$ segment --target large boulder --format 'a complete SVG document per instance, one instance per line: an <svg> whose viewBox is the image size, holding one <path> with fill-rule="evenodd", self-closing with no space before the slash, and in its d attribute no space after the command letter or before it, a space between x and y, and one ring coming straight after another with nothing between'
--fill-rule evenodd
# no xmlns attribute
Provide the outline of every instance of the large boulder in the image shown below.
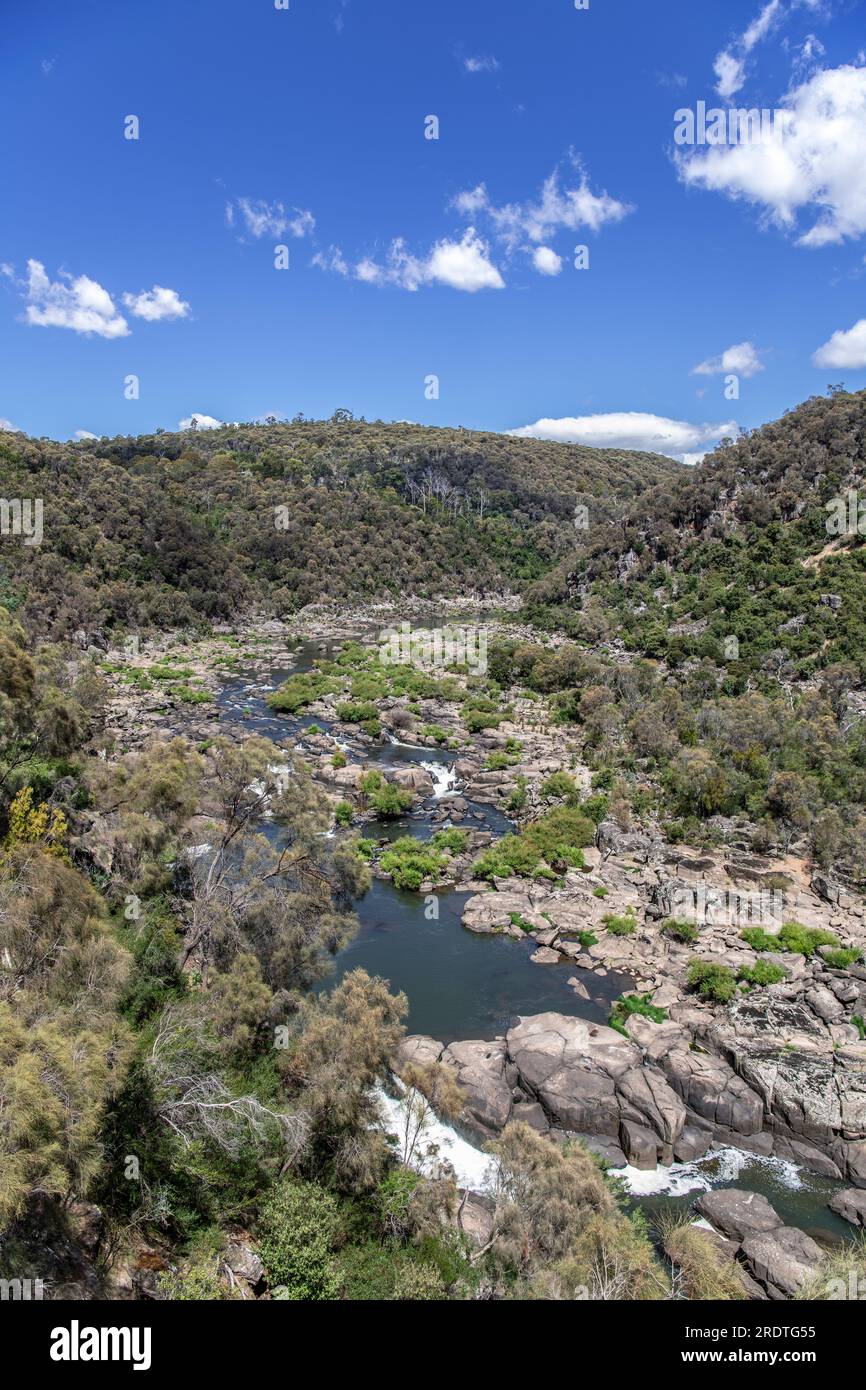
<svg viewBox="0 0 866 1390"><path fill-rule="evenodd" d="M508 1058L516 1066L523 1089L540 1101L553 1125L563 1130L613 1136L618 1136L621 1107L616 1087L619 1078L640 1065L640 1053L636 1047L614 1029L552 1012L522 1019L506 1036Z"/></svg>
<svg viewBox="0 0 866 1390"><path fill-rule="evenodd" d="M866 1191L859 1189L849 1188L838 1191L830 1199L827 1206L855 1226L866 1227Z"/></svg>
<svg viewBox="0 0 866 1390"><path fill-rule="evenodd" d="M743 1135L754 1135L762 1129L764 1106L761 1099L722 1059L688 1049L678 1047L664 1054L658 1061L671 1086L682 1098L689 1110L716 1125Z"/></svg>
<svg viewBox="0 0 866 1390"><path fill-rule="evenodd" d="M485 934L506 930L513 925L512 918L519 917L538 930L549 929L550 923L534 910L528 892L501 891L476 894L465 903L461 924L470 931Z"/></svg>
<svg viewBox="0 0 866 1390"><path fill-rule="evenodd" d="M731 1188L714 1190L702 1194L695 1203L697 1211L708 1220L713 1227L729 1238L741 1243L748 1237L773 1231L782 1226L781 1219L769 1202L761 1194L745 1190Z"/></svg>
<svg viewBox="0 0 866 1390"><path fill-rule="evenodd" d="M409 1035L400 1043L394 1058L394 1069L399 1076L408 1066L427 1066L440 1061L444 1048L444 1044L426 1035Z"/></svg>
<svg viewBox="0 0 866 1390"><path fill-rule="evenodd" d="M620 1140L630 1165L638 1169L653 1170L657 1167L658 1151L657 1137L650 1130L632 1121L623 1119L620 1126Z"/></svg>
<svg viewBox="0 0 866 1390"><path fill-rule="evenodd" d="M679 1139L686 1121L686 1108L682 1100L667 1083L660 1073L646 1067L638 1067L627 1072L618 1080L617 1087L624 1115L646 1125L662 1143L663 1149L661 1156L663 1160L669 1162L675 1142ZM664 1150L671 1150L669 1155Z"/></svg>
<svg viewBox="0 0 866 1390"><path fill-rule="evenodd" d="M741 1253L751 1274L767 1291L771 1299L781 1300L794 1298L804 1284L814 1273L823 1258L821 1247L804 1232L795 1227L779 1226L772 1230L752 1234L742 1242Z"/></svg>
<svg viewBox="0 0 866 1390"><path fill-rule="evenodd" d="M454 1068L457 1082L464 1095L463 1116L466 1123L486 1136L498 1133L508 1122L511 1117L513 1101L511 1087L506 1077L506 1048L502 1039L491 1042L477 1041L454 1042L442 1054L443 1063Z"/></svg>

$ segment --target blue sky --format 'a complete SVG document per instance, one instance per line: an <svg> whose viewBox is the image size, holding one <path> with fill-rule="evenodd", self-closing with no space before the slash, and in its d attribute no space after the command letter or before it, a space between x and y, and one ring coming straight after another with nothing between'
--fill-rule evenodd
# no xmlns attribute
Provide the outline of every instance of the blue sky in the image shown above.
<svg viewBox="0 0 866 1390"><path fill-rule="evenodd" d="M224 421L349 409L361 415L655 448L692 460L729 424L753 427L836 381L866 387L866 31L863 0L710 0L690 6L599 0L578 11L571 0L439 0L291 0L287 12L267 0L85 0L45 9L27 0L5 0L0 123L4 213L0 227L0 419L31 434L63 438L174 428L194 413ZM676 147L674 112L697 105L767 107L785 112L776 147ZM577 245L589 246L589 269L573 267ZM289 270L275 268L275 246L289 247ZM139 139L123 138L127 116L139 118ZM439 139L425 139L425 117L438 117ZM127 399L124 381L138 377L139 399ZM738 376L739 398L725 398L730 374ZM431 374L439 378L438 400L424 391Z"/></svg>

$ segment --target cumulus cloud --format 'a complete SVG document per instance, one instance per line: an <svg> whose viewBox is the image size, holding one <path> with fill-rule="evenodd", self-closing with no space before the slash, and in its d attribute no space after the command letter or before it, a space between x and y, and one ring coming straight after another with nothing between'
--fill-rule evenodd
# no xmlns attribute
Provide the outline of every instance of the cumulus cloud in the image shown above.
<svg viewBox="0 0 866 1390"><path fill-rule="evenodd" d="M183 419L178 422L178 429L185 430L195 428L199 430L206 430L220 428L226 423L216 418L206 414L198 412L193 412L190 416Z"/></svg>
<svg viewBox="0 0 866 1390"><path fill-rule="evenodd" d="M122 297L124 305L129 309L132 315L148 321L157 321L165 319L175 319L187 317L190 312L190 305L181 299L175 290L156 285L149 291L141 291L137 294L124 293Z"/></svg>
<svg viewBox="0 0 866 1390"><path fill-rule="evenodd" d="M292 237L302 238L311 234L315 227L315 218L309 210L296 208L288 209L280 202L269 203L263 200L243 198L226 203L226 221L231 228L240 224L252 236L257 239L265 236L278 238L288 232Z"/></svg>
<svg viewBox="0 0 866 1390"><path fill-rule="evenodd" d="M684 462L694 462L701 445L711 446L724 436L736 436L739 426L733 421L716 424L695 424L641 412L611 412L578 417L546 418L507 432L514 437L544 439L562 442L578 443L595 447L640 450L665 454Z"/></svg>
<svg viewBox="0 0 866 1390"><path fill-rule="evenodd" d="M81 429L74 432L74 438L80 441L89 440L95 440L98 438L93 432Z"/></svg>
<svg viewBox="0 0 866 1390"><path fill-rule="evenodd" d="M860 320L847 330L837 330L813 355L813 364L818 367L859 369L866 368L866 318Z"/></svg>
<svg viewBox="0 0 866 1390"><path fill-rule="evenodd" d="M28 263L26 320L30 325L67 328L85 335L95 334L110 339L127 336L130 331L126 321L115 305L109 293L97 282L84 275L74 278L63 272L60 280L52 282L47 275L43 264L31 258Z"/></svg>
<svg viewBox="0 0 866 1390"><path fill-rule="evenodd" d="M546 178L537 197L526 201L497 205L490 199L485 183L457 194L452 205L457 211L476 220L483 216L489 220L494 233L510 251L545 243L559 230L585 228L595 232L607 223L619 221L632 210L631 206L612 197L605 191L597 194L591 189L586 171L578 160L571 160L577 178L572 186L563 186L561 170L557 168Z"/></svg>
<svg viewBox="0 0 866 1390"><path fill-rule="evenodd" d="M22 432L12 422L5 418L0 417L0 432Z"/></svg>
<svg viewBox="0 0 866 1390"><path fill-rule="evenodd" d="M499 70L500 64L494 55L486 55L484 56L472 56L464 58L463 62L464 70L468 73L472 74L492 72Z"/></svg>
<svg viewBox="0 0 866 1390"><path fill-rule="evenodd" d="M733 373L746 378L750 377L763 370L764 366L756 349L751 342L747 341L728 347L719 355L707 359L691 369L692 374L709 376L726 373Z"/></svg>
<svg viewBox="0 0 866 1390"><path fill-rule="evenodd" d="M535 269L540 273L549 276L556 276L562 271L562 259L552 248L545 246L535 247L532 258Z"/></svg>
<svg viewBox="0 0 866 1390"><path fill-rule="evenodd" d="M377 286L394 286L414 292L424 285L439 283L464 292L473 293L482 289L502 289L505 283L498 269L490 259L489 247L471 226L459 241L445 238L436 243L430 252L422 256L413 255L408 249L403 238L393 240L383 262L366 256L351 267L338 248L330 248L329 252L315 255L313 262L320 267Z"/></svg>
<svg viewBox="0 0 866 1390"><path fill-rule="evenodd" d="M807 208L815 221L796 238L804 247L817 247L861 236L866 230L866 160L862 157L866 141L866 68L848 65L820 71L783 97L775 123L773 139L679 151L673 156L682 182L761 207L764 218L792 234L799 230L798 218Z"/></svg>

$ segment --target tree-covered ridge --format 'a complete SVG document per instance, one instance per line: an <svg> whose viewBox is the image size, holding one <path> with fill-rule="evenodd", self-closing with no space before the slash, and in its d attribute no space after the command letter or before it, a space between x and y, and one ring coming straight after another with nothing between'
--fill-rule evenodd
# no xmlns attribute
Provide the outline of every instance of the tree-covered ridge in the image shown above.
<svg viewBox="0 0 866 1390"><path fill-rule="evenodd" d="M329 422L228 426L218 430L63 444L6 433L0 441L0 471L4 496L44 499L44 543L31 548L8 536L0 549L0 598L33 629L61 640L76 631L160 628L228 619L256 603L279 616L315 599L498 590L540 577L572 544L575 506L584 505L596 516L609 515L649 485L676 474L680 466L661 456L584 448L472 432L338 420Z"/></svg>
<svg viewBox="0 0 866 1390"><path fill-rule="evenodd" d="M625 645L676 666L691 658L709 659L724 669L731 693L761 673L789 679L808 677L841 663L852 666L851 678L859 682L866 671L866 555L860 534L837 536L828 526L836 515L827 508L853 491L861 498L866 470L866 394L833 390L829 396L812 398L780 419L718 449L693 471L649 490L622 521L591 529L586 544L530 590L530 605L541 620L592 637L617 635Z"/></svg>

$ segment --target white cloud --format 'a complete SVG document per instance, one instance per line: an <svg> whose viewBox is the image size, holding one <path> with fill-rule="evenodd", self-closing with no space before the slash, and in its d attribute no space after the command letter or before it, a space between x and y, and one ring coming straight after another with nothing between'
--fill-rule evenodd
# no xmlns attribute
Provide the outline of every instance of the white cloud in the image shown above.
<svg viewBox="0 0 866 1390"><path fill-rule="evenodd" d="M816 221L797 238L801 246L817 247L861 236L866 230L866 160L862 157L866 139L866 68L849 66L820 71L783 97L772 139L677 152L674 157L681 181L762 207L766 219L790 232L797 232L800 211L810 208Z"/></svg>
<svg viewBox="0 0 866 1390"><path fill-rule="evenodd" d="M585 227L594 232L607 223L619 221L632 210L631 206L612 197L605 192L597 194L591 190L586 172L578 161L573 159L572 164L579 178L573 187L562 187L560 169L556 169L545 179L537 199L497 206L490 199L484 183L458 194L451 205L460 212L477 219L481 214L489 218L495 233L511 251L522 246L546 243L556 231L562 229L574 230Z"/></svg>
<svg viewBox="0 0 866 1390"><path fill-rule="evenodd" d="M561 257L551 248L544 246L535 247L532 258L535 269L540 273L549 276L556 276L561 272L563 263Z"/></svg>
<svg viewBox="0 0 866 1390"><path fill-rule="evenodd" d="M471 74L483 73L497 71L500 65L497 59L492 55L484 55L486 56L466 57L463 64L465 71Z"/></svg>
<svg viewBox="0 0 866 1390"><path fill-rule="evenodd" d="M270 204L263 200L240 198L226 205L226 220L229 226L234 227L238 214L248 233L257 239L264 236L279 237L287 233L296 238L302 238L311 234L315 227L315 218L309 210L296 208L288 209L280 202Z"/></svg>
<svg viewBox="0 0 866 1390"><path fill-rule="evenodd" d="M345 275L352 275L363 282L379 286L394 286L414 292L423 285L437 283L470 293L489 288L502 289L505 283L498 269L489 258L489 247L470 226L460 241L445 239L438 241L426 256L418 257L408 250L403 238L393 240L383 264L367 256L350 268L339 248L331 248L328 253L315 255L312 262L321 268Z"/></svg>
<svg viewBox="0 0 866 1390"><path fill-rule="evenodd" d="M746 341L727 348L718 356L709 358L691 369L692 373L706 376L727 373L733 373L748 378L763 370L764 366L757 351L751 342Z"/></svg>
<svg viewBox="0 0 866 1390"><path fill-rule="evenodd" d="M762 41L776 24L786 17L788 13L803 4L812 9L816 9L821 0L784 0L768 0L746 29L728 47L717 54L713 67L718 80L716 91L723 99L727 99L741 89L746 79L746 59L758 43Z"/></svg>
<svg viewBox="0 0 866 1390"><path fill-rule="evenodd" d="M190 416L177 422L179 430L188 430L194 427L199 430L207 430L220 428L226 423L216 418L200 412L193 412Z"/></svg>
<svg viewBox="0 0 866 1390"><path fill-rule="evenodd" d="M137 294L124 293L122 297L124 304L134 316L150 321L183 318L189 315L190 305L181 299L175 290L155 285L150 291L142 291Z"/></svg>
<svg viewBox="0 0 866 1390"><path fill-rule="evenodd" d="M546 418L529 425L506 432L516 437L545 439L562 442L578 443L595 447L641 450L665 454L685 462L694 460L701 445L712 445L724 436L735 437L739 429L735 421L716 424L695 424L641 412L612 412L579 417Z"/></svg>
<svg viewBox="0 0 866 1390"><path fill-rule="evenodd" d="M12 422L0 416L0 432L22 432Z"/></svg>
<svg viewBox="0 0 866 1390"><path fill-rule="evenodd" d="M350 275L350 267L339 246L332 245L325 251L316 252L313 256L311 263L322 270L329 271L345 276Z"/></svg>
<svg viewBox="0 0 866 1390"><path fill-rule="evenodd" d="M42 263L32 259L28 263L28 269L26 321L31 325L67 328L85 335L95 334L109 339L127 336L130 330L126 321L117 309L107 290L85 275L74 278L61 271L62 281L50 282Z"/></svg>
<svg viewBox="0 0 866 1390"><path fill-rule="evenodd" d="M488 247L481 238L477 236L473 228L469 228L460 242L442 240L435 246L427 264L429 278L457 289L472 292L486 288L504 288L504 282L499 271L489 258Z"/></svg>
<svg viewBox="0 0 866 1390"><path fill-rule="evenodd" d="M78 440L82 441L85 440L96 440L98 437L92 432L85 430L76 430L74 433L74 437Z"/></svg>
<svg viewBox="0 0 866 1390"><path fill-rule="evenodd" d="M866 318L860 320L847 330L837 330L814 354L812 360L815 366L820 367L861 369L866 367Z"/></svg>
<svg viewBox="0 0 866 1390"><path fill-rule="evenodd" d="M717 55L713 66L715 74L718 80L716 90L722 98L727 99L735 93L745 84L745 64L727 51L722 51Z"/></svg>

